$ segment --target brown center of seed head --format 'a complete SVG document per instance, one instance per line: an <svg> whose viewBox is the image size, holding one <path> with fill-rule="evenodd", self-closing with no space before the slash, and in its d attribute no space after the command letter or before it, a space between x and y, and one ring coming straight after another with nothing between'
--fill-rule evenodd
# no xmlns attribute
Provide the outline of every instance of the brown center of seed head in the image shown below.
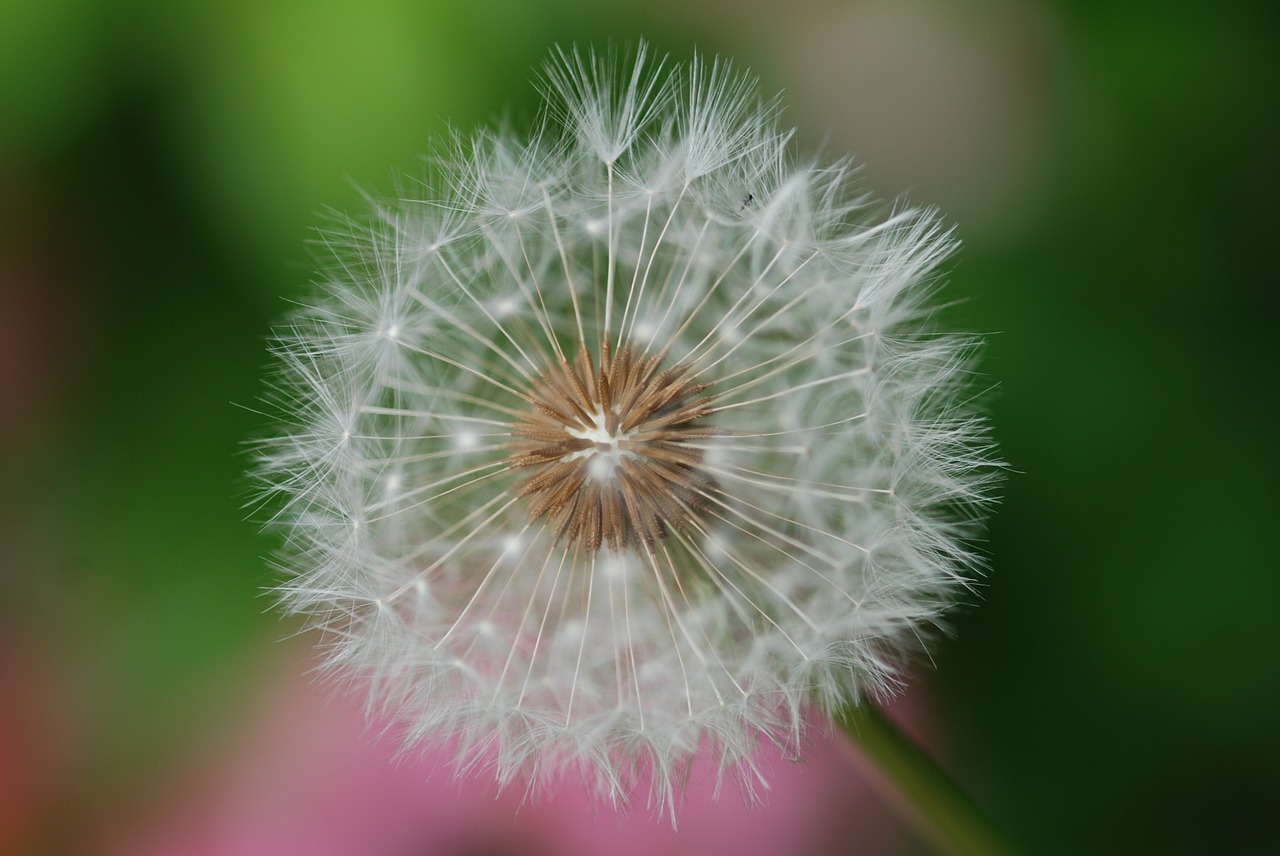
<svg viewBox="0 0 1280 856"><path fill-rule="evenodd" d="M624 348L613 357L607 342L601 346L598 371L587 348L581 345L572 364L562 356L535 384L525 401L533 408L515 422L508 466L532 470L519 485L519 494L528 500L532 519L544 519L558 538L597 551L602 544L615 551L651 544L690 521L717 485L703 468L702 442L718 432L698 422L711 411L710 399L702 395L709 385L688 376L687 363L660 370L661 357Z"/></svg>

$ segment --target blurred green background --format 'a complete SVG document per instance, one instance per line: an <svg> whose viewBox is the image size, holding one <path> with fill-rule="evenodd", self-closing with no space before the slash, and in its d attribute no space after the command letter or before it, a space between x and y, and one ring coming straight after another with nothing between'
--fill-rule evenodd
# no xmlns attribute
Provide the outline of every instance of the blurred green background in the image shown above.
<svg viewBox="0 0 1280 856"><path fill-rule="evenodd" d="M680 60L699 50L730 55L785 95L803 147L857 154L875 191L942 207L966 244L949 269L955 327L991 332L984 368L996 387L991 415L1011 472L988 540L991 570L980 599L954 616L955 638L935 646L936 670L923 667L947 763L1033 854L1273 854L1280 759L1280 651L1275 336L1280 134L1276 5L1030 0L874 0L543 2L152 0L0 1L0 749L0 852L85 853L120 817L136 815L190 749L242 713L285 626L270 608L269 542L245 516L244 440L256 434L266 333L311 282L307 243L326 208L360 213L360 189L391 192L397 172L413 175L435 132L533 113L533 73L551 45L645 38Z"/></svg>

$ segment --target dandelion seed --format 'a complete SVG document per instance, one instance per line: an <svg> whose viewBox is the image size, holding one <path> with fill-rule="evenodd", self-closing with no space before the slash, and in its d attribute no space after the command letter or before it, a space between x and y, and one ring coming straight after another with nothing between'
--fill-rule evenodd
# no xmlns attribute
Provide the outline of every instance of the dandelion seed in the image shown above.
<svg viewBox="0 0 1280 856"><path fill-rule="evenodd" d="M291 579L280 587L284 603L327 631L332 665L371 680L375 700L407 727L408 740L455 744L460 767L492 763L499 781L582 773L616 802L647 781L652 801L668 805L695 750L708 745L749 783L758 739L798 746L808 705L832 712L851 700L893 691L904 664L965 582L974 560L963 542L982 504L990 470L982 423L960 407L972 342L923 330L931 274L953 243L930 213L903 209L880 215L850 184L850 165L794 162L774 103L754 99L754 82L722 62L679 67L649 62L642 48L631 59L559 52L546 73L544 119L529 139L488 131L438 157L431 180L330 243L336 255L322 293L279 340L278 401L291 428L264 445L259 475L279 503Z"/></svg>

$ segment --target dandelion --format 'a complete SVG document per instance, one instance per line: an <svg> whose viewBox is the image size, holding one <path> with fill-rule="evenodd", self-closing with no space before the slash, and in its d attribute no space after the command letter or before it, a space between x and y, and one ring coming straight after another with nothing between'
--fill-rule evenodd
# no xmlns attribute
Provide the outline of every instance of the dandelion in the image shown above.
<svg viewBox="0 0 1280 856"><path fill-rule="evenodd" d="M833 715L848 703L893 692L904 667L969 578L975 561L966 544L990 474L981 421L961 407L973 341L926 330L935 269L954 243L930 212L879 206L853 188L851 164L795 161L776 101L759 99L754 81L724 62L695 59L684 68L649 58L643 45L629 56L557 52L541 81L547 104L531 136L500 129L455 138L435 154L429 178L326 240L333 254L318 299L294 317L276 346L281 370L273 388L289 427L264 445L259 474L278 502L290 578L279 590L285 604L325 630L329 666L370 681L373 701L405 726L407 742L454 745L459 766L490 765L501 782L582 775L617 802L647 782L653 802L669 804L694 753L705 747L749 783L759 777L751 756L761 738L798 748L810 706Z"/></svg>

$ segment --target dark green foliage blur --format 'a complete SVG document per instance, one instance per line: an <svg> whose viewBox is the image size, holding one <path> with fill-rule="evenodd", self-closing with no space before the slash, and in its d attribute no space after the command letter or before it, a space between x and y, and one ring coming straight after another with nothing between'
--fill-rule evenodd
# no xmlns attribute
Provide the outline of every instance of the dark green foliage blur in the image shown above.
<svg viewBox="0 0 1280 856"><path fill-rule="evenodd" d="M552 45L646 38L682 60L698 49L731 55L806 109L785 119L810 121L824 105L788 74L794 15L847 20L835 0L783 4L524 2L413 0L160 3L156 0L11 2L0 4L0 650L26 682L2 689L65 734L46 793L14 840L41 853L82 852L101 824L154 792L173 759L241 707L260 658L294 627L272 611L271 539L249 518L246 442L265 429L258 407L268 332L312 281L309 242L329 210L361 212L361 192L395 193L398 175L414 176L434 134L509 117L519 126L535 109L534 70ZM1036 162L1016 203L987 205L981 189L867 170L876 192L944 206L966 245L949 267L947 324L990 333L984 361L995 433L1011 469L986 545L991 572L919 675L932 686L933 716L948 765L1033 854L1274 853L1280 754L1274 723L1280 704L1280 564L1273 544L1280 516L1275 418L1280 116L1274 5L1006 1L998 6L1033 11L1032 38L1004 69L1038 91ZM989 2L911 4L943 31L1004 32ZM837 104L800 138L813 146L842 121Z"/></svg>

